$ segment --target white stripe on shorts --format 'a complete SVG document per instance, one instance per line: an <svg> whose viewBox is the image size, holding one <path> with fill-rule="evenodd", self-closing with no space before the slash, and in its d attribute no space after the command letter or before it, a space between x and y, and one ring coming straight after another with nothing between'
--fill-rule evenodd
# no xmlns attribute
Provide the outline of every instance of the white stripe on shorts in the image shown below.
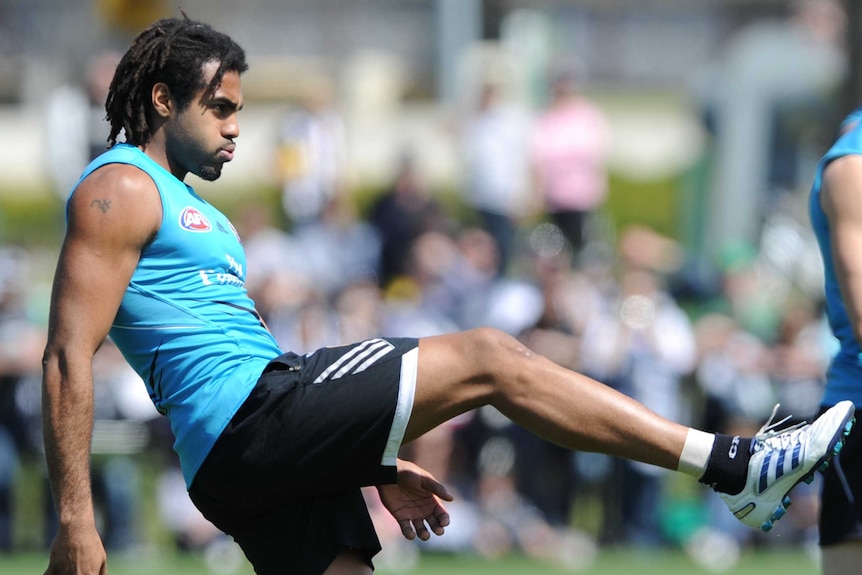
<svg viewBox="0 0 862 575"><path fill-rule="evenodd" d="M398 453L400 449L412 412L415 394L418 366L418 347L415 347L402 356L398 398L395 413L387 442L381 461L381 465L388 466L395 466Z"/></svg>
<svg viewBox="0 0 862 575"><path fill-rule="evenodd" d="M371 360L365 362L354 372L358 372L364 370L380 357L394 348L394 346L388 342L378 338L365 341L353 348L347 353L333 363L316 378L313 383L318 384L326 380L335 372L331 379L337 379L351 372L353 367L367 359L371 356ZM383 351L380 350L382 346Z"/></svg>
<svg viewBox="0 0 862 575"><path fill-rule="evenodd" d="M336 373L331 379L337 379L351 373L358 373L363 371L394 349L394 345L384 340L377 340L377 342L364 353L355 358ZM362 362L359 366L355 364Z"/></svg>

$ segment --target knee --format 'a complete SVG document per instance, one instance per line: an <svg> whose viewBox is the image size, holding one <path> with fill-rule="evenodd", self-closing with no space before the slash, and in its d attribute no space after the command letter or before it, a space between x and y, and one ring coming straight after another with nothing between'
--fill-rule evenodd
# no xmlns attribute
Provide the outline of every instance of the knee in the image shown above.
<svg viewBox="0 0 862 575"><path fill-rule="evenodd" d="M495 328L481 327L470 331L471 355L481 361L482 369L492 381L508 381L516 379L522 368L529 362L534 360L540 356L530 350L521 342L507 333Z"/></svg>
<svg viewBox="0 0 862 575"><path fill-rule="evenodd" d="M497 328L489 327L482 327L469 330L476 345L486 348L488 353L500 353L508 355L514 354L529 357L534 355L525 345L516 338L509 334Z"/></svg>

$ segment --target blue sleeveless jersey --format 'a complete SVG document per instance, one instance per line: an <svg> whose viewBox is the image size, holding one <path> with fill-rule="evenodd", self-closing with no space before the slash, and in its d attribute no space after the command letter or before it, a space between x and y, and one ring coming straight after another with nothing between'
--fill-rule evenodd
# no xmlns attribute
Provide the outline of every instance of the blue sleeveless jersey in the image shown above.
<svg viewBox="0 0 862 575"><path fill-rule="evenodd" d="M823 400L824 405L833 405L842 400L852 400L857 406L862 404L862 350L855 337L851 322L841 296L840 287L836 275L832 251L829 223L820 203L820 195L824 168L832 161L848 154L862 154L862 107L849 115L841 126L845 130L819 162L809 198L809 214L824 264L825 282L825 299L828 319L832 330L840 344L839 350L833 359L827 373L827 384Z"/></svg>
<svg viewBox="0 0 862 575"><path fill-rule="evenodd" d="M103 165L117 163L133 165L147 173L154 181L160 193L163 214L160 228L155 238L144 248L110 331L110 336L129 363L143 379L156 408L169 418L186 484L190 486L197 471L216 440L250 392L267 363L281 353L274 339L262 323L244 287L246 260L239 237L227 218L182 182L134 146L119 143L94 160L84 171L82 179Z"/></svg>

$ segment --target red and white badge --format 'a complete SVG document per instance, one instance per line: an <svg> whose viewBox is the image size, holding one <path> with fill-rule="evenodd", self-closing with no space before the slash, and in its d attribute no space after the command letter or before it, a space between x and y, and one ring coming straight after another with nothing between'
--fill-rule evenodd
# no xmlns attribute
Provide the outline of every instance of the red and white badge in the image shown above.
<svg viewBox="0 0 862 575"><path fill-rule="evenodd" d="M180 216L180 222L181 227L189 231L198 232L209 232L212 228L210 223L204 215L200 211L193 207L186 207L182 212Z"/></svg>

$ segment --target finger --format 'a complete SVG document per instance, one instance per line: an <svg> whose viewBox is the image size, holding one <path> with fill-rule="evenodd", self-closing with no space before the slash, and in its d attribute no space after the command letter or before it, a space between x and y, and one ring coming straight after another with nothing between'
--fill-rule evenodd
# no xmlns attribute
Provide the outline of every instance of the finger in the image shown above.
<svg viewBox="0 0 862 575"><path fill-rule="evenodd" d="M441 526L445 527L449 525L451 519L449 514L446 510L442 505L438 505L434 511L434 515L436 519Z"/></svg>
<svg viewBox="0 0 862 575"><path fill-rule="evenodd" d="M426 522L428 526L435 535L440 536L444 534L444 529L435 515L432 514L426 517Z"/></svg>
<svg viewBox="0 0 862 575"><path fill-rule="evenodd" d="M416 534L413 529L411 522L408 520L400 520L399 523L401 530L402 534L405 538L409 540L413 540Z"/></svg>
<svg viewBox="0 0 862 575"><path fill-rule="evenodd" d="M413 521L413 526L417 535L422 541L426 541L430 539L430 534L425 524L424 519L418 519Z"/></svg>
<svg viewBox="0 0 862 575"><path fill-rule="evenodd" d="M426 477L423 483L423 487L438 497L446 501L453 501L454 497L443 484L430 477Z"/></svg>

